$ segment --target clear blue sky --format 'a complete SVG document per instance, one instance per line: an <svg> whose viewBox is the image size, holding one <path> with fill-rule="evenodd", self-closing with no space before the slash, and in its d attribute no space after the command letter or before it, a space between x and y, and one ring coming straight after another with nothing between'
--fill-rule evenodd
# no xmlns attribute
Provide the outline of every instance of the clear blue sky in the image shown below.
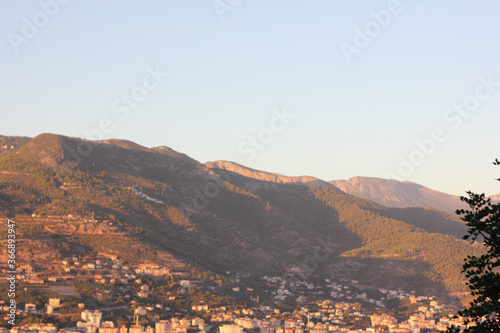
<svg viewBox="0 0 500 333"><path fill-rule="evenodd" d="M498 1L423 0L413 1L286 0L154 1L69 1L62 5L54 0L26 1L4 0L0 3L0 134L33 136L47 132L83 138L106 118L112 129L103 137L127 139L149 147L165 145L203 162L220 159L231 160L250 167L290 175L311 175L325 180L346 179L354 176L393 177L418 183L437 190L459 195L470 189L489 194L500 193L499 168L492 165L493 158L500 158L500 84L500 26ZM427 142L438 127L446 140L419 148L414 141ZM295 117L284 122L274 120L276 110L285 110ZM167 77L154 82L147 69L169 73ZM447 110L464 103L470 111L461 114ZM120 99L136 92L134 108ZM401 159L407 160L410 166L402 167ZM486 87L481 79L494 81ZM150 91L142 86L145 79Z"/></svg>

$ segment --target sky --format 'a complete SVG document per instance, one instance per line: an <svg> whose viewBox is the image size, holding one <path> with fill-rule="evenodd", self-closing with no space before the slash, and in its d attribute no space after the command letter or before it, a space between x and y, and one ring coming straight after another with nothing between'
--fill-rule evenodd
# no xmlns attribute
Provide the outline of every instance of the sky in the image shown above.
<svg viewBox="0 0 500 333"><path fill-rule="evenodd" d="M253 168L293 176L308 175L327 180L347 179L354 176L382 177L414 182L446 193L462 195L468 190L489 195L500 193L500 168L491 163L500 156L500 26L498 1L428 0L353 1L349 0L170 0L156 1L106 0L47 0L33 1L1 0L0 5L0 134L34 137L42 133L53 133L93 140L115 138L131 140L147 147L168 146L199 161L228 160Z"/></svg>

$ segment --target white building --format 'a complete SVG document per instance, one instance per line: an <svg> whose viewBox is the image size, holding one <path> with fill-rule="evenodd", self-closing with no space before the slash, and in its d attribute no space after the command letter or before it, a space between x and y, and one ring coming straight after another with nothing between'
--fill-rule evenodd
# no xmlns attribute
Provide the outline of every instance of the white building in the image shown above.
<svg viewBox="0 0 500 333"><path fill-rule="evenodd" d="M61 300L57 298L50 298L49 301L49 305L53 306L54 307L58 307L60 306L60 302Z"/></svg>
<svg viewBox="0 0 500 333"><path fill-rule="evenodd" d="M98 310L95 311L85 310L81 312L81 318L86 321L90 324L99 327L101 326L102 314L102 312Z"/></svg>
<svg viewBox="0 0 500 333"><path fill-rule="evenodd" d="M162 320L163 321L156 322L155 325L155 329L156 333L166 333L172 331L174 328L172 323L168 321Z"/></svg>
<svg viewBox="0 0 500 333"><path fill-rule="evenodd" d="M224 325L220 327L219 328L220 333L243 333L243 329L241 326L232 324L233 325Z"/></svg>

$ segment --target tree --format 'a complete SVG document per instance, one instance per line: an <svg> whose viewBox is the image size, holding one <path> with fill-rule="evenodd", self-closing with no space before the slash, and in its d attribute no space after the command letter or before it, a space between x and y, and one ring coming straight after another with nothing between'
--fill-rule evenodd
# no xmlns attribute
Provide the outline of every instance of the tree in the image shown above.
<svg viewBox="0 0 500 333"><path fill-rule="evenodd" d="M484 194L476 194L469 191L467 196L460 199L469 205L470 210L461 209L456 212L469 228L468 234L462 238L469 239L473 242L479 241L486 247L486 252L480 256L467 256L462 271L468 279L467 284L474 299L464 310L459 311L459 315L464 317L465 323L473 325L463 332L500 332L500 203L492 204L490 199L486 198ZM449 328L448 332L458 332L458 329ZM500 162L497 158L493 164L500 166Z"/></svg>
<svg viewBox="0 0 500 333"><path fill-rule="evenodd" d="M352 308L353 308L354 311L358 312L360 311L362 307L360 303L356 302L357 303L354 303Z"/></svg>

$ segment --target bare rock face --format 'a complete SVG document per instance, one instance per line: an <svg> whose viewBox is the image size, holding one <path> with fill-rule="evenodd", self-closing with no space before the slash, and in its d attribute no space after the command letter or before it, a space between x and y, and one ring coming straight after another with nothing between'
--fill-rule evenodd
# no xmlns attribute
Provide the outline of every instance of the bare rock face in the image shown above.
<svg viewBox="0 0 500 333"><path fill-rule="evenodd" d="M280 174L262 171L249 168L230 161L213 161L205 163L205 167L206 166L211 169L218 169L230 171L241 175L245 177L254 179L258 180L284 184L289 183L295 184L314 185L321 186L334 187L332 185L324 181L314 177L308 176L301 176L293 177L285 176Z"/></svg>

